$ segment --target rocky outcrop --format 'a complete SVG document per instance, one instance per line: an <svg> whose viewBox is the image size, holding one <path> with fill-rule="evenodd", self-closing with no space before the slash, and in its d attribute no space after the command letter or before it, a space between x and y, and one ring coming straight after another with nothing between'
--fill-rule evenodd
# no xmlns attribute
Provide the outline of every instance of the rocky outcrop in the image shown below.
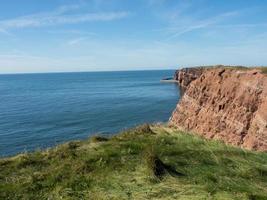
<svg viewBox="0 0 267 200"><path fill-rule="evenodd" d="M199 77L200 77L204 70L204 68L203 67L200 67L196 68L184 68L180 70L177 70L174 75L174 80L176 80L183 89L186 89L191 82L195 80Z"/></svg>
<svg viewBox="0 0 267 200"><path fill-rule="evenodd" d="M170 124L179 128L197 133L207 138L212 138L222 140L227 143L240 146L249 149L253 149L263 151L267 151L267 75L262 73L257 69L246 69L224 68L220 67L218 68L199 68L184 69L176 72L175 78L182 86L187 88L183 96L172 115L170 119Z"/></svg>

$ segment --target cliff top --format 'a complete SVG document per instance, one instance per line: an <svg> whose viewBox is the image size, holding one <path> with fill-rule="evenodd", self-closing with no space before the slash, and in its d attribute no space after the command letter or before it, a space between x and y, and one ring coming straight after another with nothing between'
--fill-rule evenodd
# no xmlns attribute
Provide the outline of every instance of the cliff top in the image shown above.
<svg viewBox="0 0 267 200"><path fill-rule="evenodd" d="M255 66L251 67L241 66L242 65L238 66L222 65L212 65L210 66L196 66L181 68L181 70L186 69L198 69L202 70L213 69L224 69L241 70L257 70L262 73L265 74L267 74L267 66Z"/></svg>

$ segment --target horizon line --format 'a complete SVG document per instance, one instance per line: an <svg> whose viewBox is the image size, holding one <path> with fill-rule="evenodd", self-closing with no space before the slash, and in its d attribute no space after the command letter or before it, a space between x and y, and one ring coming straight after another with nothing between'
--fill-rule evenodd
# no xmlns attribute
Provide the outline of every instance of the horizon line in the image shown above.
<svg viewBox="0 0 267 200"><path fill-rule="evenodd" d="M36 74L56 74L73 73L93 73L110 72L127 72L144 71L161 71L176 70L180 68L178 67L176 68L171 68L165 69L161 68L151 69L138 69L120 70L100 70L82 71L58 71L52 72L54 71L42 72L21 72L1 73L0 71L0 75L19 75Z"/></svg>

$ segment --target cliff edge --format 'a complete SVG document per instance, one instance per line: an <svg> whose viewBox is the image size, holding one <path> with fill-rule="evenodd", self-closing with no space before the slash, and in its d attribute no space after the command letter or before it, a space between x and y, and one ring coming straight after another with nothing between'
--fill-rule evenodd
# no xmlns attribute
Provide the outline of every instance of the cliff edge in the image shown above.
<svg viewBox="0 0 267 200"><path fill-rule="evenodd" d="M208 138L218 139L230 144L240 146L244 148L262 151L267 151L267 75L262 73L261 69L257 68L229 67L222 67L206 68L202 67L200 68L190 68L179 70L176 72L174 77L185 90L184 94L173 113L169 121L170 125L177 127L181 129L194 132Z"/></svg>

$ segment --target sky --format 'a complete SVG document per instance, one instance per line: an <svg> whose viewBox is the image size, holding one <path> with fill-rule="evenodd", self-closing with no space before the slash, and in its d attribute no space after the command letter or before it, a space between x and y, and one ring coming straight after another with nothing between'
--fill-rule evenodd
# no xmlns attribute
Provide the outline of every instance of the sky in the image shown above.
<svg viewBox="0 0 267 200"><path fill-rule="evenodd" d="M161 69L173 69L181 67L200 65L213 65L218 64L256 66L267 65L267 0L135 0L11 0L0 0L0 73L23 73L89 71L136 70Z"/></svg>

